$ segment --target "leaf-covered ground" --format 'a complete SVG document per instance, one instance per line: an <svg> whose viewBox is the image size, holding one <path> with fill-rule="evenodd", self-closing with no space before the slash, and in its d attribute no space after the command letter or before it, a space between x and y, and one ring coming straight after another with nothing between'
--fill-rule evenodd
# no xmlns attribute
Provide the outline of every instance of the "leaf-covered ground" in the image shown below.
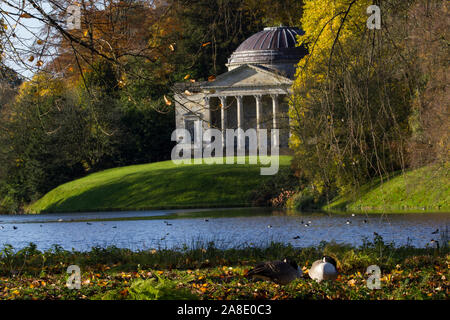
<svg viewBox="0 0 450 320"><path fill-rule="evenodd" d="M64 251L41 253L34 248L28 248L27 260L23 260L20 252L12 253L4 249L0 261L0 299L115 299L212 299L216 300L237 299L448 299L450 287L450 257L448 249L438 249L395 248L385 244L378 238L378 243L373 243L362 248L355 248L333 244L324 244L316 248L299 249L275 244L268 248L262 249L220 250L213 248L191 250L182 253L168 252L153 251L136 253L121 249L106 249L82 254ZM303 269L305 277L283 287L271 282L250 280L245 277L246 272L259 261L278 258L282 255L295 258ZM317 283L308 277L308 270L315 257L320 258L321 253L332 254L337 259L340 272L337 281ZM71 260L76 260L81 269L81 289L69 289L66 284L69 276L66 272ZM368 266L376 263L381 269L381 289L372 290L367 287L368 276L365 272ZM122 259L112 255L114 251L123 254ZM46 257L40 261L34 259L40 254ZM172 256L177 255L175 263Z"/></svg>

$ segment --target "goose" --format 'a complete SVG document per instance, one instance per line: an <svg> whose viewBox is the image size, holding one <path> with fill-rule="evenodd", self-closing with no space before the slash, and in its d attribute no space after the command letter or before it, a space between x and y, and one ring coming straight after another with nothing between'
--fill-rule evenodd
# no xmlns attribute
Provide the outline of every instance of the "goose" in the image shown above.
<svg viewBox="0 0 450 320"><path fill-rule="evenodd" d="M246 274L246 277L252 277L256 279L260 279L265 280L272 281L278 284L285 285L298 278L302 277L302 271L295 261L284 259L284 261L277 260L275 261L263 262L257 265L251 270Z"/></svg>
<svg viewBox="0 0 450 320"><path fill-rule="evenodd" d="M328 256L323 256L322 260L318 260L313 263L308 273L311 279L318 281L316 282L320 282L323 280L335 280L338 274L336 262L334 259Z"/></svg>
<svg viewBox="0 0 450 320"><path fill-rule="evenodd" d="M430 243L432 244L436 244L436 249L440 250L438 249L440 249L439 242L439 241L432 239L431 239Z"/></svg>

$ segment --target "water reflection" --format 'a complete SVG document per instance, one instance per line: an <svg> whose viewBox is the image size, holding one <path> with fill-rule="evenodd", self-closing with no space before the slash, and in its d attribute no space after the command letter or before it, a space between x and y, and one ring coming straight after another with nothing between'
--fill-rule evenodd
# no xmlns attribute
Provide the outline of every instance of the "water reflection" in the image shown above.
<svg viewBox="0 0 450 320"><path fill-rule="evenodd" d="M134 250L181 247L185 244L191 246L214 241L217 246L222 248L239 247L251 245L263 246L273 241L291 244L296 247L304 247L317 245L322 241L361 245L364 238L373 239L375 231L387 241L400 245L409 244L418 247L425 247L433 238L438 240L439 234L431 234L437 229L444 229L450 223L450 213L444 213L376 215L364 215L313 213L307 213L259 208L239 208L233 209L172 210L128 212L48 214L31 216L8 216L0 215L0 247L8 243L19 249L33 241L40 249L47 249L56 243L66 249L87 250L94 246L106 246L113 245Z"/></svg>

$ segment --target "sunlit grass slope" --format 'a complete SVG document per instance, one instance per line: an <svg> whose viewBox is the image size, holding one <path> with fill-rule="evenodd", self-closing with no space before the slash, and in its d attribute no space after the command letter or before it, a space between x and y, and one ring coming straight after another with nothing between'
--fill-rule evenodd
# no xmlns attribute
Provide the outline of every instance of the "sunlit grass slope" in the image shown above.
<svg viewBox="0 0 450 320"><path fill-rule="evenodd" d="M351 211L380 212L402 212L445 211L450 212L450 174L448 166L429 166L396 175L380 184L380 179L363 186L358 193L344 197L340 197L324 208L327 209L345 209Z"/></svg>
<svg viewBox="0 0 450 320"><path fill-rule="evenodd" d="M27 209L28 213L55 212L101 211L110 210L125 210L163 208L216 207L235 206L250 206L249 197L250 193L265 179L270 179L271 176L260 176L260 167L269 165L230 164L190 164L176 165L171 161L162 162L117 168L95 173L85 177L62 185L51 191ZM290 156L280 156L280 167L289 165L291 160Z"/></svg>

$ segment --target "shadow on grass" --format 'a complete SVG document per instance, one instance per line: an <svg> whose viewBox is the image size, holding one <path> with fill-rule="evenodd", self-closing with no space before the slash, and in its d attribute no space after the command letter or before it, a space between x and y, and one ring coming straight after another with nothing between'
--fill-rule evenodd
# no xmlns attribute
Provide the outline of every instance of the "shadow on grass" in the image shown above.
<svg viewBox="0 0 450 320"><path fill-rule="evenodd" d="M216 165L202 165L162 168L132 173L112 178L110 182L87 189L76 195L68 196L43 207L41 212L65 212L121 210L165 209L188 208L251 206L249 196L254 187L263 179L270 179L270 176L260 176L260 166L247 165L230 165L224 166ZM81 189L83 185L74 186ZM72 193L77 189L72 189Z"/></svg>

